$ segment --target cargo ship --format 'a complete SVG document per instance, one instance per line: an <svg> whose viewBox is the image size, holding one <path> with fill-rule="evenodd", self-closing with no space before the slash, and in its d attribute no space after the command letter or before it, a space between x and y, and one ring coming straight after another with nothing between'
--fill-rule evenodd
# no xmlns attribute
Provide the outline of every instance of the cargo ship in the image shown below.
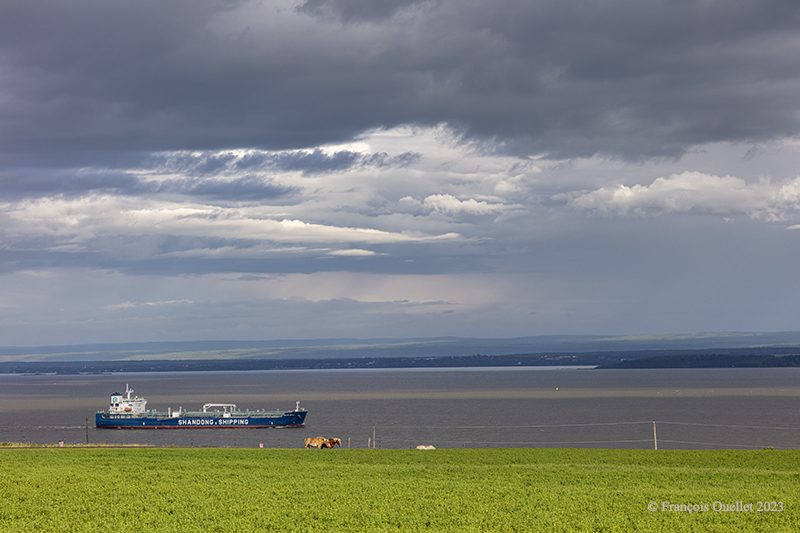
<svg viewBox="0 0 800 533"><path fill-rule="evenodd" d="M301 408L298 401L294 410L288 411L278 411L250 410L240 411L235 404L211 403L203 405L202 411L184 411L182 407L174 411L170 408L167 412L146 409L147 400L138 396L131 398L132 389L126 384L126 396L116 392L111 395L109 409L96 412L95 424L97 428L126 429L231 428L271 428L298 427L303 425L307 413L306 409Z"/></svg>

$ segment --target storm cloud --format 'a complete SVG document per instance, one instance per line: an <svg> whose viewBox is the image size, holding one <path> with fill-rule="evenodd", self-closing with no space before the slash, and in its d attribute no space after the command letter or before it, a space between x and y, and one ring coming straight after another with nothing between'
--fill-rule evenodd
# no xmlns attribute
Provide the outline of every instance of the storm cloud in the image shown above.
<svg viewBox="0 0 800 533"><path fill-rule="evenodd" d="M32 0L0 4L0 331L11 344L167 340L358 336L518 336L553 333L654 333L797 329L795 268L800 255L800 5L790 0L677 1L367 0L174 0Z"/></svg>
<svg viewBox="0 0 800 533"><path fill-rule="evenodd" d="M792 0L714 2L558 1L374 2L322 1L305 2L110 2L103 0L64 2L35 0L21 4L5 4L0 13L0 115L0 148L6 154L52 157L64 151L221 149L234 147L305 148L346 141L370 129L412 124L431 126L448 124L468 140L519 155L540 155L563 158L597 154L634 160L655 156L678 157L693 146L710 142L758 142L794 135L798 128L800 9Z"/></svg>

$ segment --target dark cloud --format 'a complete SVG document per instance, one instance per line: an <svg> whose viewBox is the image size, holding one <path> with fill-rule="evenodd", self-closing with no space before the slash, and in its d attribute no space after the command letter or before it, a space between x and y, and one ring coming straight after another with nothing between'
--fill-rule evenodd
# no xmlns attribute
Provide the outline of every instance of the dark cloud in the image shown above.
<svg viewBox="0 0 800 533"><path fill-rule="evenodd" d="M257 245L258 241L251 239L226 238L203 236L168 235L122 237L115 235L111 237L99 238L91 244L93 248L101 249L109 249L113 247L140 250L146 248L152 250L154 256L198 250L218 250L222 248L239 249L248 249Z"/></svg>
<svg viewBox="0 0 800 533"><path fill-rule="evenodd" d="M33 343L120 338L234 338L284 336L356 335L377 325L397 336L455 332L493 336L557 332L596 333L773 330L796 324L798 241L798 230L797 145L800 128L800 4L795 0L268 0L28 0L0 3L0 273L4 274L0 326L8 342ZM177 318L159 306L139 306L153 321L108 323L109 309L126 309L131 302L190 302ZM568 158L599 154L601 158L582 162ZM527 158L492 157L498 152ZM192 315L195 303L207 314Z"/></svg>
<svg viewBox="0 0 800 533"><path fill-rule="evenodd" d="M238 201L262 201L287 196L297 192L296 188L281 185L260 177L248 176L238 177L234 179L220 179L212 177L195 177L177 178L160 181L145 180L133 175L102 172L60 172L54 173L32 172L0 175L0 196L7 199L27 197L41 197L62 196L71 197L102 193L122 195L175 194L191 196L201 196L219 200Z"/></svg>
<svg viewBox="0 0 800 533"><path fill-rule="evenodd" d="M293 12L254 2L150 1L33 0L0 6L0 152L32 160L108 151L213 150L240 147L291 149L349 140L369 129L407 124L450 124L467 141L489 143L517 154L543 153L558 157L604 155L635 160L656 156L676 156L695 145L712 142L756 142L800 133L800 31L800 4L792 0L682 1L678 2L517 0L416 2L412 1L309 0ZM333 159L313 155L287 157L285 164L303 169L342 168L355 161L344 152Z"/></svg>
<svg viewBox="0 0 800 533"><path fill-rule="evenodd" d="M384 152L366 155L357 152L339 151L329 155L317 148L312 152L295 152L278 154L271 158L271 167L281 171L300 171L306 174L316 174L346 170L355 167L405 167L421 160L421 154L408 152L392 157Z"/></svg>
<svg viewBox="0 0 800 533"><path fill-rule="evenodd" d="M273 165L278 169L284 171L301 171L305 173L313 174L347 169L351 167L359 160L360 154L348 151L339 151L332 155L328 155L321 150L317 149L310 153L300 152L295 152L276 155L272 161Z"/></svg>
<svg viewBox="0 0 800 533"><path fill-rule="evenodd" d="M0 196L6 199L24 197L34 197L60 195L80 195L92 192L139 193L148 188L141 183L139 179L131 175L110 173L98 174L83 174L62 172L56 173L28 173L14 172L0 176Z"/></svg>
<svg viewBox="0 0 800 533"><path fill-rule="evenodd" d="M388 156L384 151L380 153L376 153L364 158L362 163L366 166L385 167L392 167L403 168L416 163L422 160L422 154L411 152L405 152L393 157Z"/></svg>
<svg viewBox="0 0 800 533"><path fill-rule="evenodd" d="M206 179L194 179L190 178L165 181L157 188L157 192L183 194L191 196L205 196L219 200L266 200L281 197L297 191L293 188L275 184L260 178L249 177L232 180Z"/></svg>
<svg viewBox="0 0 800 533"><path fill-rule="evenodd" d="M389 18L396 13L413 6L431 4L433 0L306 0L303 5L299 7L298 11L324 17L331 16L344 21L374 21Z"/></svg>
<svg viewBox="0 0 800 533"><path fill-rule="evenodd" d="M385 152L367 154L345 150L328 153L320 149L309 151L296 151L274 152L251 151L240 155L229 152L189 152L158 154L151 155L143 166L155 170L197 177L213 176L227 173L254 172L299 172L309 175L339 172L358 167L405 167L421 160L421 153L407 152L391 157Z"/></svg>
<svg viewBox="0 0 800 533"><path fill-rule="evenodd" d="M242 200L259 201L283 197L298 191L294 188L280 185L255 177L246 177L233 180L207 179L196 179L190 178L165 181L157 188L157 192L175 193L193 196L203 196L223 200L237 201Z"/></svg>
<svg viewBox="0 0 800 533"><path fill-rule="evenodd" d="M337 172L359 167L402 168L422 160L421 154L406 152L393 157L383 152L368 154L343 150L329 154L317 149L310 152L301 151L283 152L254 152L238 155L231 152L169 153L150 154L133 161L133 165L147 171L184 176L156 181L121 171L95 168L56 170L46 168L13 170L0 174L0 197L8 199L27 197L72 196L100 193L126 195L171 194L207 197L220 200L240 201L255 201L286 197L299 192L297 188L276 183L270 178L247 174L247 172L300 172L307 175Z"/></svg>

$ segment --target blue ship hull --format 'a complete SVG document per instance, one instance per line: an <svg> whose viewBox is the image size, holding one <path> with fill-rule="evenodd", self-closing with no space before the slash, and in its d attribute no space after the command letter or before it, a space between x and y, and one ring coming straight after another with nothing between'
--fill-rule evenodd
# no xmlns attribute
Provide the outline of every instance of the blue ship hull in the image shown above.
<svg viewBox="0 0 800 533"><path fill-rule="evenodd" d="M302 410L282 413L237 413L230 416L218 416L205 413L185 413L180 416L171 416L165 413L127 414L111 414L104 412L97 412L95 423L97 428L122 429L188 429L211 428L217 429L230 428L267 428L298 427L303 425L307 412Z"/></svg>

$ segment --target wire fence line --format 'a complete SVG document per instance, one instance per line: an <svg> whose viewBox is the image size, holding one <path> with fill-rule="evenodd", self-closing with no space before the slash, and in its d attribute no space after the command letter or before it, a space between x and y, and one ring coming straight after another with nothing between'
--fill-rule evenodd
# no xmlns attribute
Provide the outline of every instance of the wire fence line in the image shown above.
<svg viewBox="0 0 800 533"><path fill-rule="evenodd" d="M0 430L66 430L79 429L83 429L86 427L84 425L76 426L66 426L55 425L51 426L0 426Z"/></svg>
<svg viewBox="0 0 800 533"><path fill-rule="evenodd" d="M534 444L606 444L629 443L652 443L652 439L635 439L633 440L599 440L577 441L550 441ZM518 441L514 442L504 441L474 441L452 440L437 441L443 443L472 444L510 444L531 446L531 441ZM416 442L416 440L410 439L391 439L392 442L402 441L405 442Z"/></svg>
<svg viewBox="0 0 800 533"><path fill-rule="evenodd" d="M665 443L682 444L702 446L711 446L729 448L764 448L768 446L762 445L750 445L736 444L710 443L689 441L669 440L665 439L663 440L659 439L659 443ZM776 448L780 449L780 447L771 446L772 448ZM796 449L794 448L784 448L787 449Z"/></svg>
<svg viewBox="0 0 800 533"><path fill-rule="evenodd" d="M798 430L800 428L796 427L765 426L754 426L730 424L717 424L695 423L680 422L660 421L653 421L658 424L665 424L680 425L693 426L718 427L744 429L755 429L778 430Z"/></svg>
<svg viewBox="0 0 800 533"><path fill-rule="evenodd" d="M339 426L315 426L314 430L326 434L353 436L353 443L373 448L408 448L423 444L441 447L617 447L651 449L655 448L686 449L710 448L725 449L757 449L761 448L800 449L800 427L691 422L668 420L638 420L634 421L504 425L378 425L356 424L346 428ZM57 425L24 426L8 424L0 427L0 441L8 439L14 434L25 439L20 433L29 432L34 440L40 440L50 432L58 431L79 432L83 442L86 426ZM269 434L244 433L240 434L271 440L280 447L282 437L289 433L273 433L269 429ZM175 443L194 446L199 438L204 443L210 442L204 433L202 437L178 439ZM74 435L64 434L55 440L74 439ZM126 443L133 434L120 433ZM181 434L170 434L169 443ZM149 445L151 436L148 431L147 440ZM294 440L283 440L284 445ZM217 440L209 445L217 445Z"/></svg>
<svg viewBox="0 0 800 533"><path fill-rule="evenodd" d="M425 438L442 446L458 445L462 446L516 446L539 447L580 446L628 446L637 444L645 447L658 449L659 445L671 447L700 447L757 449L762 448L795 449L800 448L800 427L772 426L666 421L637 421L555 424L495 425L466 425L446 426L436 425L400 426L392 425L371 427L376 439L372 446L385 447L389 445L400 446L416 443ZM496 431L495 438L482 439L478 438L454 439L451 434L444 438L434 434L412 438L395 435L400 430L418 430L424 435L426 431L448 432L453 431ZM605 435L593 438L589 435L574 435L579 438L570 439L570 430L586 430L590 432L592 428L607 431L616 425L623 434L611 439ZM507 430L537 430L554 437L562 437L555 440L546 440L540 432L532 433L528 440L511 439L502 441L502 431ZM707 428L727 442L712 442L685 439L696 435L685 434L686 430ZM644 426L649 432L652 427L652 435L647 438L639 438L634 434L640 431L636 426ZM664 439L656 436L659 425L672 427ZM754 440L751 431L778 432L777 436L770 437L760 433ZM736 442L739 438L726 434L727 430L738 432L742 442ZM681 432L680 427L685 427L681 435L674 435L675 430Z"/></svg>
<svg viewBox="0 0 800 533"><path fill-rule="evenodd" d="M789 430L796 431L800 430L800 427L751 426L747 426L731 424L716 424L694 423L652 420L646 421L616 422L590 423L556 424L516 425L475 425L453 426L433 425L429 426L421 425L410 425L400 426L396 425L380 426L368 426L380 429L509 429L532 428L553 428L621 425L664 424L695 426L752 429Z"/></svg>
<svg viewBox="0 0 800 533"><path fill-rule="evenodd" d="M438 430L463 429L516 429L557 428L604 426L617 426L650 425L654 424L710 427L740 429L781 430L794 431L800 431L800 427L762 426L727 424L715 424L666 421L649 421L607 422L595 423L550 424L516 425L457 425L453 426L435 425L362 425L361 427L370 429L375 428L379 430L408 429L434 429ZM83 429L85 425L73 426L54 425L50 426L41 425L37 426L0 426L0 430L10 429L14 430Z"/></svg>

